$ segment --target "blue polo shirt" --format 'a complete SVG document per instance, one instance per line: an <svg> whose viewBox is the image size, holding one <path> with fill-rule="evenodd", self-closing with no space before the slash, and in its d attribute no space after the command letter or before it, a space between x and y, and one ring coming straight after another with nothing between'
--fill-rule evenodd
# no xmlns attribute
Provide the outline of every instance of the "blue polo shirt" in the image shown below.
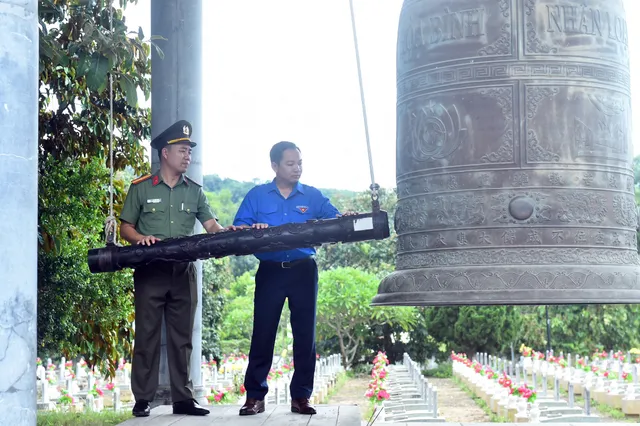
<svg viewBox="0 0 640 426"><path fill-rule="evenodd" d="M340 213L322 193L314 187L298 183L287 199L282 196L273 180L272 182L254 187L248 192L239 208L234 221L235 226L245 225L250 226L256 223L265 223L271 226L278 226L287 223L300 223L309 220L335 218ZM314 248L301 248L285 251L261 253L254 254L259 260L280 262L291 261L312 256L316 252Z"/></svg>

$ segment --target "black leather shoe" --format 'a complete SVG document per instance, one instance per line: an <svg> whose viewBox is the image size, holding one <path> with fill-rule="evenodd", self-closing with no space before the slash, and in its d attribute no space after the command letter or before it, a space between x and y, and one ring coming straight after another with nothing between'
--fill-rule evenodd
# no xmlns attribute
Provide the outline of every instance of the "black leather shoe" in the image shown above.
<svg viewBox="0 0 640 426"><path fill-rule="evenodd" d="M246 401L239 411L239 416L253 415L261 413L265 411L265 405L264 400L258 400L254 398L247 398Z"/></svg>
<svg viewBox="0 0 640 426"><path fill-rule="evenodd" d="M132 411L133 416L138 417L145 417L150 415L150 410L151 412L150 406L148 401L144 400L138 400L135 404Z"/></svg>
<svg viewBox="0 0 640 426"><path fill-rule="evenodd" d="M198 416L202 416L209 415L210 411L202 407L194 400L185 400L187 401L173 402L173 414L177 414Z"/></svg>
<svg viewBox="0 0 640 426"><path fill-rule="evenodd" d="M312 415L316 414L316 410L310 403L309 399L305 398L299 398L295 399L292 399L291 406L291 412L296 413L307 415Z"/></svg>

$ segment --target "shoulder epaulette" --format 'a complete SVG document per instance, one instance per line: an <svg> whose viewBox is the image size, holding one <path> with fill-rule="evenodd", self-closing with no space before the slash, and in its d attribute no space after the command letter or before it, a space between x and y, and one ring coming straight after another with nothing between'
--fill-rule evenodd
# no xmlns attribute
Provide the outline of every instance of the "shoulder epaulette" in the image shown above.
<svg viewBox="0 0 640 426"><path fill-rule="evenodd" d="M152 177L152 174L148 174L146 175L145 175L133 180L131 183L133 185L140 183L147 180Z"/></svg>
<svg viewBox="0 0 640 426"><path fill-rule="evenodd" d="M191 178L186 175L184 175L185 179L189 181L189 183L192 183L196 185L201 187L202 185L195 181Z"/></svg>

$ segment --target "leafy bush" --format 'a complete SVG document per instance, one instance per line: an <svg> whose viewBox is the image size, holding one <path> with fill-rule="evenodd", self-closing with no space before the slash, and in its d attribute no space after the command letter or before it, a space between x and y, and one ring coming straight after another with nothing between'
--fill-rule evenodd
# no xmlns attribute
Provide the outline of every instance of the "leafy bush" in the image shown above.
<svg viewBox="0 0 640 426"><path fill-rule="evenodd" d="M42 239L41 248L38 258L38 350L39 356L56 358L62 355L70 359L83 354L89 364L96 364L114 374L118 358L129 353L133 336L131 325L133 320L132 279L130 270L106 274L91 274L87 264L87 250L104 245L103 225L105 216L100 207L104 205L104 182L107 171L99 159L83 160L55 160L51 155L42 160L48 172L40 176L39 188L41 199L39 215Z"/></svg>
<svg viewBox="0 0 640 426"><path fill-rule="evenodd" d="M227 288L233 280L229 258L222 259L208 259L203 262L203 288L202 301L203 305L202 318L202 354L208 358L212 356L219 361L225 350L221 345L219 334L219 328L222 322L222 316L225 300L221 290Z"/></svg>
<svg viewBox="0 0 640 426"><path fill-rule="evenodd" d="M422 374L426 377L441 378L449 378L453 377L452 368L452 363L450 362L439 363L436 368L423 370Z"/></svg>

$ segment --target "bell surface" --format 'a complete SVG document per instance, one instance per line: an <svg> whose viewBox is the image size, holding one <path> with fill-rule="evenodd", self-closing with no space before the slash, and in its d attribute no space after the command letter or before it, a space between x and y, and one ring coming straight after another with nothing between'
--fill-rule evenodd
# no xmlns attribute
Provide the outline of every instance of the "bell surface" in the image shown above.
<svg viewBox="0 0 640 426"><path fill-rule="evenodd" d="M622 0L405 0L400 17L397 48L397 183L398 201L395 226L398 235L396 271L383 279L371 305L451 305L640 303L640 281L636 234L637 220L632 163L630 82L627 25Z"/></svg>

